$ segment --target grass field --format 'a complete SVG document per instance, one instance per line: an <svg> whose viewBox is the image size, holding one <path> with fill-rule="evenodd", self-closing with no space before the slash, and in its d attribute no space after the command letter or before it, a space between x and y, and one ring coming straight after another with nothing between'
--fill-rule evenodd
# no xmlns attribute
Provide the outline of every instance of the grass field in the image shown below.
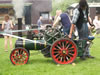
<svg viewBox="0 0 100 75"><path fill-rule="evenodd" d="M95 56L95 59L88 59L84 61L83 61L78 58L75 60L76 66L72 66L71 64L66 65L62 65L58 66L53 62L51 58L44 58L42 54L40 53L36 55L36 54L33 53L38 53L33 51L32 50L31 54L28 64L20 66L16 66L12 65L9 58L11 50L9 48L9 51L7 52L4 51L4 39L1 38L0 41L0 75L100 75L100 38L96 38L94 41L94 43L91 49L91 55ZM15 39L13 39L13 44L15 43Z"/></svg>

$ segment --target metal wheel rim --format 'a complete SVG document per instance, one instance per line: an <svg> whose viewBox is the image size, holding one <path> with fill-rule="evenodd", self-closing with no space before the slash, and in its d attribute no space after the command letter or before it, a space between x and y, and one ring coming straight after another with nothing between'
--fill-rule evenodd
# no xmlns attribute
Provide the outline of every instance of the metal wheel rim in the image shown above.
<svg viewBox="0 0 100 75"><path fill-rule="evenodd" d="M51 51L51 55L55 63L56 62L58 64L68 64L73 62L77 56L77 48L74 42L68 39L60 39L62 40L57 40L52 46ZM65 42L66 42L66 43L65 44ZM68 46L69 46L69 47L68 48ZM58 47L58 48L57 49L57 47Z"/></svg>
<svg viewBox="0 0 100 75"><path fill-rule="evenodd" d="M29 55L27 51L25 50L27 49L21 48L18 48L14 49L11 53L10 57L12 64L17 65L23 65L27 63L29 58Z"/></svg>

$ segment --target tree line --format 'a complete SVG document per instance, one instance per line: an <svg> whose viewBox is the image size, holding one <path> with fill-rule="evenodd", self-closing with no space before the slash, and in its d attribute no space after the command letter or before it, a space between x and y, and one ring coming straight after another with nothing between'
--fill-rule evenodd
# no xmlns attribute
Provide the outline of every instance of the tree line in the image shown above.
<svg viewBox="0 0 100 75"><path fill-rule="evenodd" d="M54 16L57 9L61 9L63 12L67 11L67 9L71 4L79 2L79 0L52 0L52 7L53 5L51 14ZM100 0L86 0L90 3L95 2L100 2Z"/></svg>

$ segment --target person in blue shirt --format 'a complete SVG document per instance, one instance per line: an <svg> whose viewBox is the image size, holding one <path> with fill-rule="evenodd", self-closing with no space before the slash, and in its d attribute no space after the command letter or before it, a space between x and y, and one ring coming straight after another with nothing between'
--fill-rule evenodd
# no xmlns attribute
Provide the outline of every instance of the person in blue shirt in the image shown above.
<svg viewBox="0 0 100 75"><path fill-rule="evenodd" d="M41 15L37 22L38 28L40 28L43 23L42 24L42 19L43 19Z"/></svg>
<svg viewBox="0 0 100 75"><path fill-rule="evenodd" d="M71 25L71 21L67 13L62 13L61 9L60 11L59 9L59 15L53 24L53 28L56 27L56 26L58 23L59 22L62 24L63 28L64 35L65 34L69 35Z"/></svg>

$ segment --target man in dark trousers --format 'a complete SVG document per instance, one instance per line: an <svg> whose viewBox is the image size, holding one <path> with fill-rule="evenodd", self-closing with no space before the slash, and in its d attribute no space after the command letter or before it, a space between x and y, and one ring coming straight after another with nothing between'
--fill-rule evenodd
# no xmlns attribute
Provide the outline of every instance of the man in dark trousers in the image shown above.
<svg viewBox="0 0 100 75"><path fill-rule="evenodd" d="M88 15L89 11L88 5L86 0L80 0L79 5L79 7L75 9L73 14L72 23L70 31L69 38L71 38L74 27L75 24L78 30L79 39L84 39L88 38L89 34L88 33L89 29L88 31L88 27L87 23L89 22L92 27L94 25L90 22L89 17ZM83 56L79 57L84 60L85 60L87 56L89 58L95 58L89 54L91 53L90 52L89 47L83 54Z"/></svg>
<svg viewBox="0 0 100 75"><path fill-rule="evenodd" d="M59 15L55 21L53 25L53 29L58 23L59 21L63 26L63 30L64 34L68 34L69 35L71 24L70 18L69 17L67 13L62 13L62 11L60 10L58 10L58 15Z"/></svg>

